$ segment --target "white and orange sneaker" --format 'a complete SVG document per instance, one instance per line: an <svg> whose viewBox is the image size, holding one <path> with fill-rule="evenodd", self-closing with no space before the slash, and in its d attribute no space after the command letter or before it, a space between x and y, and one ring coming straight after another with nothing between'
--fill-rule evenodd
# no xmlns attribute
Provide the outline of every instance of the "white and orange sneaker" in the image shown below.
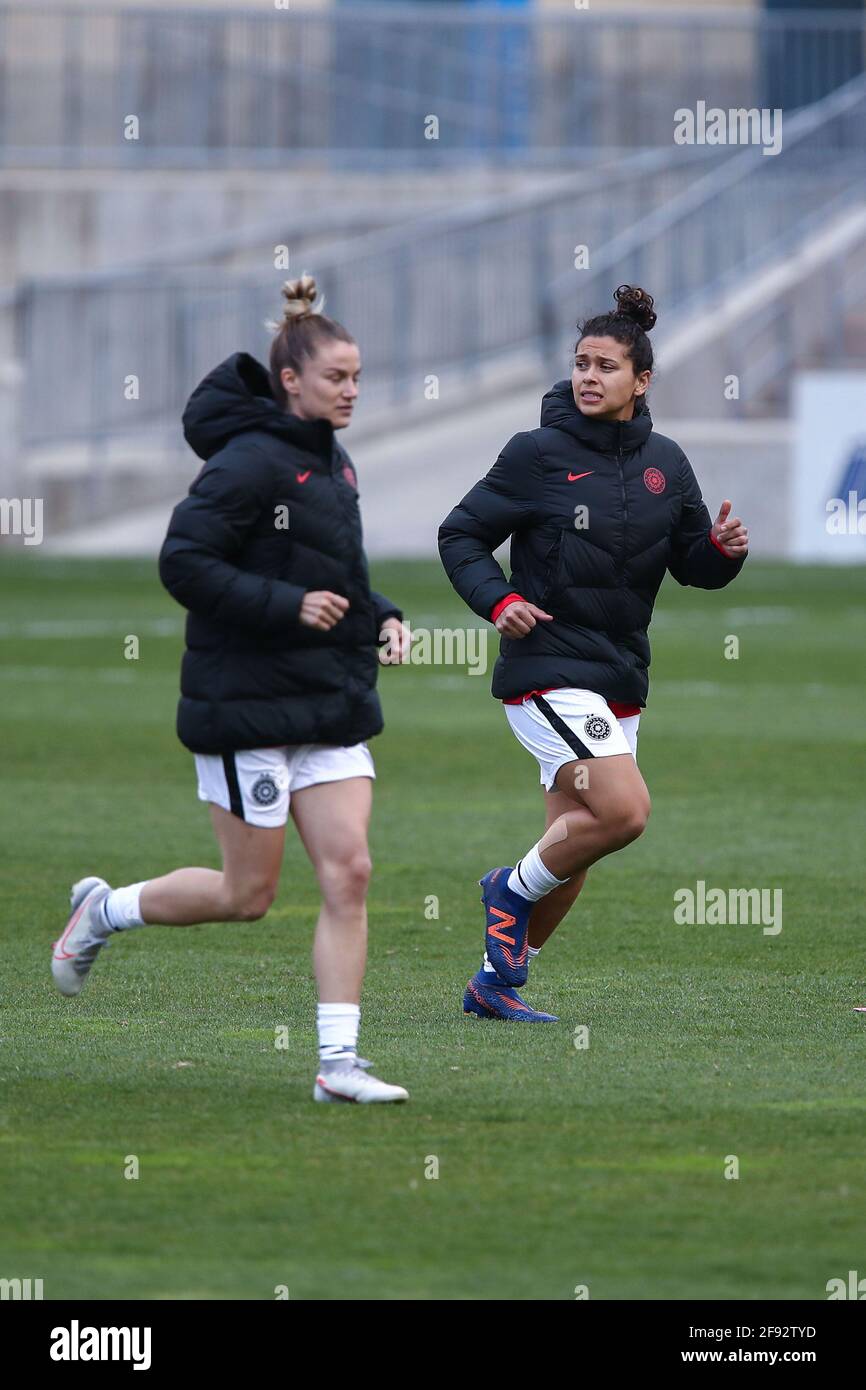
<svg viewBox="0 0 866 1390"><path fill-rule="evenodd" d="M314 1100L321 1102L377 1103L404 1102L410 1098L405 1088L388 1084L369 1074L363 1067L369 1067L370 1063L357 1060L349 1066L339 1069L335 1067L326 1069L320 1066L313 1092Z"/></svg>
<svg viewBox="0 0 866 1390"><path fill-rule="evenodd" d="M51 968L54 981L59 991L66 996L78 995L99 951L113 933L104 925L100 910L103 900L111 890L107 882L92 875L79 881L72 888L70 898L72 913L60 938L55 942Z"/></svg>

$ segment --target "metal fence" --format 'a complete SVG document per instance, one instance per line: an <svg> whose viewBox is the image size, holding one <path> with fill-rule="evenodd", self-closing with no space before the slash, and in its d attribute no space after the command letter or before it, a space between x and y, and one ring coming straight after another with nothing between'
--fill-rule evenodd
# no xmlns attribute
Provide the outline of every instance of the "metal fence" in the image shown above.
<svg viewBox="0 0 866 1390"><path fill-rule="evenodd" d="M809 228L863 195L866 188L866 76L788 121L780 154L770 157L751 147L732 153L686 147L636 156L613 176L573 176L542 196L534 192L363 237L300 268L315 274L326 297L326 310L348 325L361 344L365 384L357 419L419 400L427 376L449 374L465 389L487 365L521 351L564 375L578 315L604 309L619 282L642 283L655 293L668 328L745 274L789 249ZM17 296L18 354L25 366L21 435L27 448L76 439L97 441L150 429L179 444L178 420L187 394L201 376L224 355L242 348L263 357L269 340L263 323L278 309L280 280L217 269L94 275L31 282ZM50 366L61 363L62 390Z"/></svg>
<svg viewBox="0 0 866 1390"><path fill-rule="evenodd" d="M855 204L866 201L866 76L860 76L787 122L780 154L767 158L760 149L745 150L611 239L577 283L573 270L550 278L544 296L544 337L548 369L561 372L573 341L573 303L577 292L583 305L604 304L613 285L631 283L648 286L664 308L666 325L671 330L751 274L777 261L814 230ZM786 338L782 319L771 357L776 364L771 373L761 372L760 390L772 386L796 361L797 343ZM839 302L836 296L829 307L839 322Z"/></svg>
<svg viewBox="0 0 866 1390"><path fill-rule="evenodd" d="M326 298L325 311L345 323L358 338L364 362L364 388L357 419L416 398L427 373L457 371L465 383L491 357L526 348L537 353L545 288L558 267L573 264L578 246L603 247L621 231L681 194L717 153L695 148L669 149L633 156L610 174L565 176L545 193L513 194L357 238L292 270L313 272ZM179 441L179 417L188 393L204 373L222 357L241 348L265 356L270 338L264 324L279 311L282 271L271 278L215 267L94 273L24 282L15 297L16 355L25 365L21 426L25 448L72 440L96 440L153 428ZM59 384L50 364L62 364Z"/></svg>
<svg viewBox="0 0 866 1390"><path fill-rule="evenodd" d="M721 108L780 106L789 111L813 102L864 69L865 14L820 9L806 11L720 10L604 14L593 9L547 12L443 4L335 7L313 11L134 10L106 5L68 9L32 0L24 8L0 3L0 164L10 167L243 167L423 168L483 159L487 164L591 162L601 149L653 147L671 143L674 109L702 102Z"/></svg>

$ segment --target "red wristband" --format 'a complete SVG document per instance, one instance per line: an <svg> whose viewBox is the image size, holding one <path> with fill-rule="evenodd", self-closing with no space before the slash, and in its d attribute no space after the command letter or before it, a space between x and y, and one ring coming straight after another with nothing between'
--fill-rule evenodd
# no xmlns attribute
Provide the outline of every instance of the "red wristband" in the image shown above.
<svg viewBox="0 0 866 1390"><path fill-rule="evenodd" d="M715 538L711 529L709 533L709 538L711 542L719 552L723 554L729 560L737 558L729 555L728 554Z"/></svg>
<svg viewBox="0 0 866 1390"><path fill-rule="evenodd" d="M510 593L497 603L491 611L490 621L495 623L498 617L505 607L514 602L526 602L519 593Z"/></svg>

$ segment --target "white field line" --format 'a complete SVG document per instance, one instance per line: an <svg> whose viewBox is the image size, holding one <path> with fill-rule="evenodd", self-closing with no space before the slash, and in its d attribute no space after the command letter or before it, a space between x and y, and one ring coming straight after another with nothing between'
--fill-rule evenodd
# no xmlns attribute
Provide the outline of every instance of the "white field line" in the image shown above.
<svg viewBox="0 0 866 1390"><path fill-rule="evenodd" d="M125 625L122 620L95 619L41 620L17 622L0 622L0 638L19 638L37 640L72 639L84 637L113 637L121 639L129 635L140 636L176 636L183 632L183 620L172 618L150 619L142 621L130 618Z"/></svg>

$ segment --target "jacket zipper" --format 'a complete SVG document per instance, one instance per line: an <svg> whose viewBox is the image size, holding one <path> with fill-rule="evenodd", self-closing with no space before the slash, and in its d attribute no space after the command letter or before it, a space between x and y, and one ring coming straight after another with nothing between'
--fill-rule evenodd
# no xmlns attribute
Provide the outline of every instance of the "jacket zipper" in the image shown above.
<svg viewBox="0 0 866 1390"><path fill-rule="evenodd" d="M555 573L561 549L562 534L560 530L546 552L544 563L544 582L538 602L541 607L545 606L553 587Z"/></svg>
<svg viewBox="0 0 866 1390"><path fill-rule="evenodd" d="M624 563L626 552L628 517L628 507L622 460L621 433L621 424L618 435L617 458L620 480L623 523L622 545L619 566L621 581L624 575Z"/></svg>
<svg viewBox="0 0 866 1390"><path fill-rule="evenodd" d="M357 501L356 505L356 516L344 504L338 479L338 470L341 471L344 465L341 452L337 442L333 441L330 461L331 469L329 476L333 487L336 506L343 514L351 530L354 524L360 525L357 516ZM370 591L369 572L363 545L363 539L361 538L361 552L358 558L350 577L357 582L360 592L366 590L368 596ZM366 604L369 614L374 617L374 608L372 600L368 598ZM378 631L376 635L378 641Z"/></svg>

